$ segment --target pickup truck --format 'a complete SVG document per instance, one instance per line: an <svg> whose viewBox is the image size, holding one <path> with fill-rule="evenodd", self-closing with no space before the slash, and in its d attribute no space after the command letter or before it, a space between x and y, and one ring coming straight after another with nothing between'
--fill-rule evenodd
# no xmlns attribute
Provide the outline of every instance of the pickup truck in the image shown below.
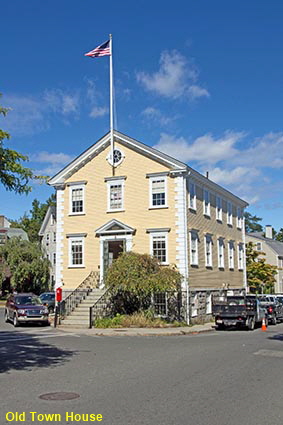
<svg viewBox="0 0 283 425"><path fill-rule="evenodd" d="M239 295L233 296L213 297L212 309L212 313L215 319L215 323L218 329L223 329L229 326L246 327L250 330L253 330L257 324L261 324L263 319L265 319L267 324L267 316L266 309L261 306L258 299L255 295Z"/></svg>
<svg viewBox="0 0 283 425"><path fill-rule="evenodd" d="M279 322L283 322L283 307L282 303L280 303L276 296L272 295L258 295L259 301L261 306L266 309L267 317L268 318L268 322L274 325L275 325Z"/></svg>

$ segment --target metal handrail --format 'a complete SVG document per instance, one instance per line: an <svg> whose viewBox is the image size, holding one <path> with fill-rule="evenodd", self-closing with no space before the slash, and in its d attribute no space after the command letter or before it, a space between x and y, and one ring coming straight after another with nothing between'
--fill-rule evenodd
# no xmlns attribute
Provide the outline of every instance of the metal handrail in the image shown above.
<svg viewBox="0 0 283 425"><path fill-rule="evenodd" d="M109 293L113 286L111 286L107 288L104 293L89 309L89 328L91 329L93 326L93 316L94 310L96 310L99 304L102 302L106 303L106 299L105 301L103 301Z"/></svg>
<svg viewBox="0 0 283 425"><path fill-rule="evenodd" d="M70 314L93 289L93 288L97 286L97 282L96 280L96 285L92 285L92 283L95 278L95 276L96 272L92 271L77 288L73 291L63 300L61 304L62 312L63 317L64 317ZM89 285L91 286L86 286Z"/></svg>

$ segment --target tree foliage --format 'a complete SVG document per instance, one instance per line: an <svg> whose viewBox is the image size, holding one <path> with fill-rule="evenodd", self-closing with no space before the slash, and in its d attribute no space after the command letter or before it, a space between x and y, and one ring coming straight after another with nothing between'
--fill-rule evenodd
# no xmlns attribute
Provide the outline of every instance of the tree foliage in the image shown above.
<svg viewBox="0 0 283 425"><path fill-rule="evenodd" d="M113 300L117 307L116 312L130 314L136 311L148 308L150 303L150 298L153 293L177 290L180 286L182 280L182 276L174 267L164 267L160 265L157 259L147 254L141 254L134 252L123 252L109 269L106 276L105 283L106 287L111 287L111 291L113 295Z"/></svg>
<svg viewBox="0 0 283 425"><path fill-rule="evenodd" d="M275 234L275 240L280 241L278 242L283 242L283 228L279 228L281 229Z"/></svg>
<svg viewBox="0 0 283 425"><path fill-rule="evenodd" d="M254 216L250 213L249 212L245 212L244 214L245 220L245 228L246 232L250 233L255 232L262 232L263 230L263 226L258 222L262 221L262 218L260 218L255 215Z"/></svg>
<svg viewBox="0 0 283 425"><path fill-rule="evenodd" d="M14 150L9 149L4 147L4 140L10 139L10 134L0 129L0 181L7 191L13 191L19 194L28 193L32 190L28 182L33 178L37 178L33 174L31 169L23 166L22 162L28 161L28 157ZM6 116L9 110L9 109L0 106L0 115ZM1 92L0 95L1 98Z"/></svg>
<svg viewBox="0 0 283 425"><path fill-rule="evenodd" d="M38 294L48 289L50 263L48 259L44 258L38 243L26 241L16 237L7 240L7 241L4 245L0 247L1 269L2 279L4 279L7 268L11 274L11 286L18 292L33 292Z"/></svg>
<svg viewBox="0 0 283 425"><path fill-rule="evenodd" d="M272 293L274 290L275 276L277 272L277 267L266 263L266 261L264 257L266 253L262 252L256 251L252 242L249 242L246 246L246 261L247 281L251 292L256 293Z"/></svg>
<svg viewBox="0 0 283 425"><path fill-rule="evenodd" d="M35 241L39 241L39 237L38 233L46 213L49 206L56 205L56 199L55 194L52 194L45 203L40 203L36 198L32 203L32 208L30 211L30 215L26 214L18 220L9 220L11 224L11 227L21 228L27 232L30 241L34 242Z"/></svg>

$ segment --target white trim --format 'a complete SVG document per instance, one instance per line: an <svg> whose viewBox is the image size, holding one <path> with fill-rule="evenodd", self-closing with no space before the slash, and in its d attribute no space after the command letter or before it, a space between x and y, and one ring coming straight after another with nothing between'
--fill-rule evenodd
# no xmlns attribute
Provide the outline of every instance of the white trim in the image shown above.
<svg viewBox="0 0 283 425"><path fill-rule="evenodd" d="M242 229L243 223L243 212L242 208L238 207L237 208L237 227L240 231Z"/></svg>
<svg viewBox="0 0 283 425"><path fill-rule="evenodd" d="M187 219L188 201L187 184L187 180L186 176L178 175L175 179L175 192L176 196L175 207L175 213L176 219L175 223L176 227L176 264L180 273L181 273L184 278L182 282L182 289L187 291L188 287L188 274L189 276L188 267L188 236Z"/></svg>
<svg viewBox="0 0 283 425"><path fill-rule="evenodd" d="M85 184L73 184L69 186L69 215L80 215L85 214L86 209L85 206ZM72 211L73 207L73 191L78 189L82 189L82 197L83 207L82 211L76 212L74 212Z"/></svg>
<svg viewBox="0 0 283 425"><path fill-rule="evenodd" d="M56 256L55 279L55 288L62 286L63 268L63 244L64 222L64 189L57 189L56 192Z"/></svg>
<svg viewBox="0 0 283 425"><path fill-rule="evenodd" d="M112 179L107 181L107 212L119 212L124 211L124 204L125 180L120 178L116 178L118 179ZM121 185L122 207L118 209L111 209L111 206L110 197L111 191L110 193L111 186L115 186L116 185Z"/></svg>
<svg viewBox="0 0 283 425"><path fill-rule="evenodd" d="M120 149L120 147L115 146L113 150L113 154L111 150L110 151L107 156L106 158L110 165L115 167L119 166L122 162L124 160L125 156L124 152ZM121 153L121 157L119 161L116 163L114 163L114 151L119 151Z"/></svg>
<svg viewBox="0 0 283 425"><path fill-rule="evenodd" d="M212 239L211 235L207 234L204 236L204 240L205 256L205 266L208 267L213 267L212 252ZM207 258L207 253L208 255L207 248L207 241L209 244L209 250L210 248L209 257L210 261L208 263Z"/></svg>
<svg viewBox="0 0 283 425"><path fill-rule="evenodd" d="M227 223L229 226L233 226L233 206L231 202L229 201L227 201Z"/></svg>
<svg viewBox="0 0 283 425"><path fill-rule="evenodd" d="M68 267L73 268L84 268L85 266L84 262L85 254L85 236L73 236L68 238ZM72 242L76 242L74 241L82 241L82 264L73 264L72 249Z"/></svg>
<svg viewBox="0 0 283 425"><path fill-rule="evenodd" d="M192 183L189 179L189 209L196 211L196 185L193 181Z"/></svg>
<svg viewBox="0 0 283 425"><path fill-rule="evenodd" d="M169 264L168 257L168 233L167 231L163 232L158 232L158 231L156 232L152 232L148 235L150 235L150 255L154 256L153 251L153 244L154 238L166 237L165 238L165 255L166 257L165 262L158 261L162 265L167 265Z"/></svg>
<svg viewBox="0 0 283 425"><path fill-rule="evenodd" d="M198 266L199 261L198 254L198 245L199 241L198 232L194 230L190 230L190 238L189 236L190 244L190 264L193 266ZM196 261L193 261L192 246L192 235L197 236L193 239L196 241L195 253Z"/></svg>
<svg viewBox="0 0 283 425"><path fill-rule="evenodd" d="M167 190L167 176L161 175L163 176L159 176L149 177L149 183L150 187L149 194L149 208L152 209L168 208L167 201L168 197ZM153 201L152 186L154 181L159 181L157 180L164 181L165 202L164 205L153 205Z"/></svg>
<svg viewBox="0 0 283 425"><path fill-rule="evenodd" d="M217 240L217 244L218 262L218 268L223 269L225 268L225 257L224 242L224 238L220 237Z"/></svg>
<svg viewBox="0 0 283 425"><path fill-rule="evenodd" d="M203 191L203 214L208 217L212 216L211 215L210 206L210 192L209 190L204 188ZM207 200L206 197L206 193L207 195Z"/></svg>

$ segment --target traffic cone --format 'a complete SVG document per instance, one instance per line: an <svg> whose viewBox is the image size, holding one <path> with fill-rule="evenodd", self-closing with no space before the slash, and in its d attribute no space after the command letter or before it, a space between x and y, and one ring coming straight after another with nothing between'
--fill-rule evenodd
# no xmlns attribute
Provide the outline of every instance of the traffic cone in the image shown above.
<svg viewBox="0 0 283 425"><path fill-rule="evenodd" d="M267 329L266 323L266 319L264 317L262 320L262 325L261 329L262 331L266 331Z"/></svg>

